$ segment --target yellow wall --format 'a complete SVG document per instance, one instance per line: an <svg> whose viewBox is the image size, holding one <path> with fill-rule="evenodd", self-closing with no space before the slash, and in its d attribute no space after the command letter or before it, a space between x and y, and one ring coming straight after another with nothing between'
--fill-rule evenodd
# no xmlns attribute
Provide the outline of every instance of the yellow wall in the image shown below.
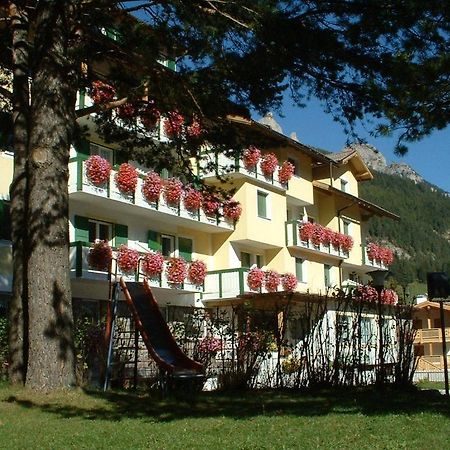
<svg viewBox="0 0 450 450"><path fill-rule="evenodd" d="M2 152L0 152L0 199L9 199L9 188L13 175L13 156Z"/></svg>

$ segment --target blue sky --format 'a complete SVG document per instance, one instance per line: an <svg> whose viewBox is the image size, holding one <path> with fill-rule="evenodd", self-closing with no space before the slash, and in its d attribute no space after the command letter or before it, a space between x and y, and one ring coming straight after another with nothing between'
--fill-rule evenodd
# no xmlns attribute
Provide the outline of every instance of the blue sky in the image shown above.
<svg viewBox="0 0 450 450"><path fill-rule="evenodd" d="M382 152L388 163L397 162L404 162L408 164L429 182L438 186L450 193L450 126L445 129L434 133L418 142L408 144L409 152L403 157L396 156L393 151L395 144L395 138L372 138L368 132L361 132L361 137ZM324 113L318 101L313 100L304 108L299 108L292 106L291 101L286 99L283 109L283 117L275 113L275 118L282 127L285 135L289 136L291 132L295 131L299 140L304 143L330 151L340 151L346 144L347 138L341 125L333 121L332 117Z"/></svg>

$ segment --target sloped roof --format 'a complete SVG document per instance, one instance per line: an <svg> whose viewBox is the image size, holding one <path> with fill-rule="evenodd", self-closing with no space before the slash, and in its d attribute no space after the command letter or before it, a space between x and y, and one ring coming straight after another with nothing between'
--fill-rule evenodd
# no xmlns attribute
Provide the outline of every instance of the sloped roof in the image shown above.
<svg viewBox="0 0 450 450"><path fill-rule="evenodd" d="M326 155L338 165L344 165L350 163L354 168L356 172L354 177L359 181L363 181L372 180L373 176L368 167L356 149L348 148L340 152L333 153Z"/></svg>
<svg viewBox="0 0 450 450"><path fill-rule="evenodd" d="M266 125L253 120L254 119L248 119L241 116L231 115L226 117L229 121L238 125L245 126L253 130L263 134L278 142L296 149L309 156L316 162L331 164L335 164L335 162L325 155L313 147L303 144L272 129Z"/></svg>
<svg viewBox="0 0 450 450"><path fill-rule="evenodd" d="M318 189L330 195L336 195L343 198L347 200L351 203L357 204L360 208L374 215L382 217L387 217L396 220L400 220L399 216L383 208L368 201L350 194L342 191L329 185L319 181L313 181L314 188Z"/></svg>
<svg viewBox="0 0 450 450"><path fill-rule="evenodd" d="M440 308L440 302L424 301L426 302L422 302L416 305L414 305L414 309L423 309L428 307L433 308ZM450 304L444 302L444 310L450 311Z"/></svg>

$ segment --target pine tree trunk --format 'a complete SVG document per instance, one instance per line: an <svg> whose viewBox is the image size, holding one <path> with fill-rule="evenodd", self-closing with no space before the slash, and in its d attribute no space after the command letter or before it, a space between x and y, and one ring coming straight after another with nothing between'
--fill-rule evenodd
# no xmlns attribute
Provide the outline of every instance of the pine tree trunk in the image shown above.
<svg viewBox="0 0 450 450"><path fill-rule="evenodd" d="M71 386L75 383L74 353L72 331L73 326L69 267L68 212L68 170L69 148L75 122L74 110L75 102L74 66L68 57L71 25L71 1L40 1L37 5L36 17L35 52L34 59L37 63L34 74L32 89L30 144L29 201L29 219L28 223L30 244L28 272L29 349L26 386L36 389L53 389Z"/></svg>
<svg viewBox="0 0 450 450"><path fill-rule="evenodd" d="M27 176L26 171L28 147L28 125L29 103L28 70L28 19L25 11L12 2L10 8L10 13L12 32L13 72L13 101L14 151L14 175L10 190L11 204L11 233L13 257L13 288L12 297L9 307L9 378L12 384L23 384L25 380L27 339L27 327L26 323L27 311L26 253L27 243L27 228L26 224L27 206Z"/></svg>

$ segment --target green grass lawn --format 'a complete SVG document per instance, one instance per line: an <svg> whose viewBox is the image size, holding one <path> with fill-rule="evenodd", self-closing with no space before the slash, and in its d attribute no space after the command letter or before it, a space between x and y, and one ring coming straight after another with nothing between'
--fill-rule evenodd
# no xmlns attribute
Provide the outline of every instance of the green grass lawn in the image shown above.
<svg viewBox="0 0 450 450"><path fill-rule="evenodd" d="M124 392L85 392L78 390L48 394L31 392L23 389L12 388L4 384L0 388L0 449L33 449L102 448L127 449L311 449L315 448L332 449L415 449L421 448L440 449L449 448L450 424L450 403L439 393L419 390L401 391L390 389L382 393L372 389L308 392L254 392L230 394L218 393L201 393L195 398L178 399L174 398L160 399L154 396Z"/></svg>

